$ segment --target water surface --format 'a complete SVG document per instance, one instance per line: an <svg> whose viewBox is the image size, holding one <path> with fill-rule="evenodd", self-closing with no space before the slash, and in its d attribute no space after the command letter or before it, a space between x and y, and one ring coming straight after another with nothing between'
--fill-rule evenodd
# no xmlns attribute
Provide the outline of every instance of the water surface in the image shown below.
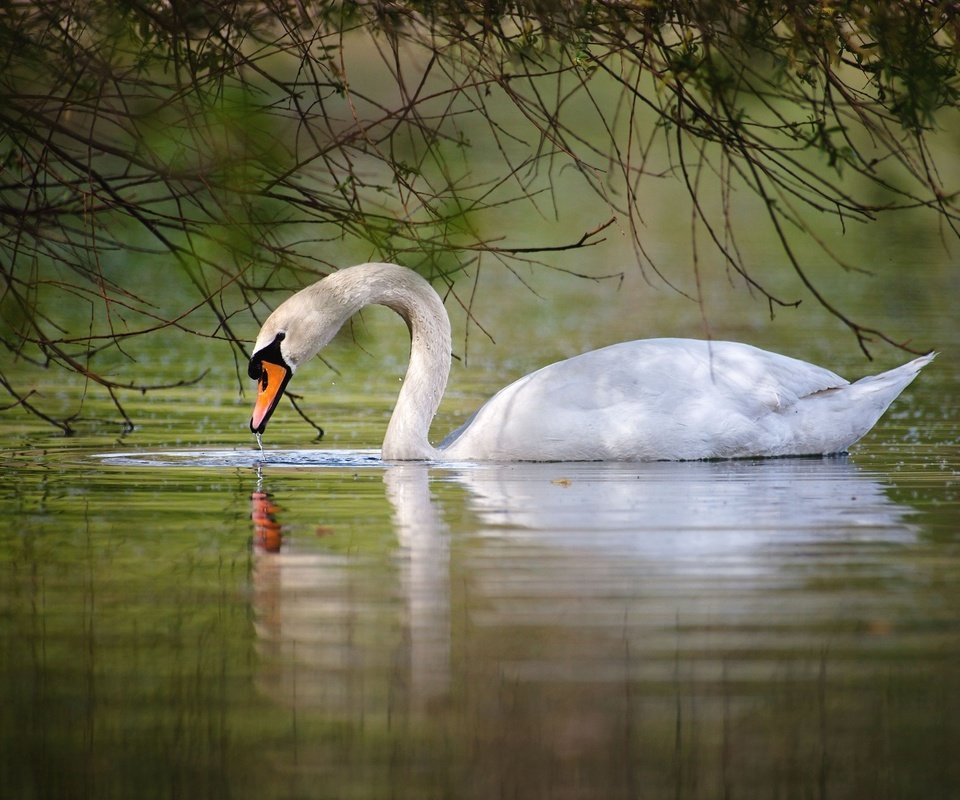
<svg viewBox="0 0 960 800"><path fill-rule="evenodd" d="M892 424L884 441L851 457L670 464L389 465L371 451L218 449L204 448L9 454L2 556L2 777L5 796L140 797L552 797L731 796L950 797L960 789L960 768L954 754L960 739L960 604L956 425L940 445L909 445L909 430ZM886 448L899 450L900 465L890 462Z"/></svg>
<svg viewBox="0 0 960 800"><path fill-rule="evenodd" d="M811 798L960 798L960 338L949 271L910 294L895 280L869 311L942 351L865 440L844 457L671 464L384 465L377 453L406 353L402 322L368 314L356 337L330 348L337 375L317 363L299 371L293 387L328 432L319 444L286 404L274 415L262 455L246 428L250 398L236 398L233 361L214 347L187 352L213 371L203 385L123 400L140 427L129 436L107 422L113 412L83 386L37 386L37 399L79 407L76 438L62 439L15 409L4 414L0 546L0 796L7 798ZM434 431L438 440L499 385L564 353L653 333L697 335L698 312L651 302L641 319L581 297L550 321L521 314L496 347L472 341L469 363L458 361ZM844 332L799 316L755 329L733 314L712 332L820 362L852 378L907 358L881 348L876 365L867 364Z"/></svg>

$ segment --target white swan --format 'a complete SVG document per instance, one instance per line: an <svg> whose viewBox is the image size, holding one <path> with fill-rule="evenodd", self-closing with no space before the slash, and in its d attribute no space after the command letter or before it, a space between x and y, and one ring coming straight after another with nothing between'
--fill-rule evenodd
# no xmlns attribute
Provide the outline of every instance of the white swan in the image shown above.
<svg viewBox="0 0 960 800"><path fill-rule="evenodd" d="M370 263L340 270L291 296L267 318L258 336L248 371L260 383L250 428L262 434L293 372L325 346L350 317L367 304L384 304L404 318L411 333L410 362L381 448L384 460L621 461L699 459L840 453L867 433L895 398L936 354L930 353L894 369L852 384L826 369L740 343L675 339L652 339L617 344L571 358L532 372L501 390L436 448L428 442L428 432L446 386L451 360L450 322L439 296L425 280L409 269L388 263Z"/></svg>

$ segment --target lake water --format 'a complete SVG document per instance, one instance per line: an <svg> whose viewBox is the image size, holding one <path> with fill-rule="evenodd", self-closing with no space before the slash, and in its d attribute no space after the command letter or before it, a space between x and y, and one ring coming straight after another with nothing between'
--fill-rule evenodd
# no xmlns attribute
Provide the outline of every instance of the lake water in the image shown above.
<svg viewBox="0 0 960 800"><path fill-rule="evenodd" d="M377 452L405 348L364 354L347 341L333 348L342 373L334 378L318 363L294 381L328 432L316 446L288 406L278 409L262 455L245 429L250 399L233 396L231 363L203 385L129 400L128 409L143 426L127 437L106 423L79 423L79 435L65 440L26 417L6 415L0 543L0 796L7 798L739 798L960 798L960 342L950 278L920 299L897 293L911 330L943 351L863 442L845 457L698 463L385 466ZM438 428L451 428L494 387L569 348L606 344L602 316L566 315L525 347L523 325L487 352L476 342L469 366L457 365ZM774 334L733 314L716 332L819 361L852 377L872 370L844 333L820 322L801 337L793 321ZM656 310L650 327L698 330ZM82 409L89 418L110 418L110 406L89 398ZM885 349L881 369L907 357ZM383 339L374 315L370 340Z"/></svg>

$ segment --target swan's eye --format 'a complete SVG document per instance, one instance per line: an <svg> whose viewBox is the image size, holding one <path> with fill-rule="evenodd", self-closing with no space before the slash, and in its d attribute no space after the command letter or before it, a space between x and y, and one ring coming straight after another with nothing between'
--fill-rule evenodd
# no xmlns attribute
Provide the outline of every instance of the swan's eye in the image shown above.
<svg viewBox="0 0 960 800"><path fill-rule="evenodd" d="M268 380L268 364L281 365L288 369L280 348L281 342L285 339L286 333L280 332L276 336L271 344L257 351L250 360L248 366L248 374L250 378L258 381L262 388L266 388Z"/></svg>

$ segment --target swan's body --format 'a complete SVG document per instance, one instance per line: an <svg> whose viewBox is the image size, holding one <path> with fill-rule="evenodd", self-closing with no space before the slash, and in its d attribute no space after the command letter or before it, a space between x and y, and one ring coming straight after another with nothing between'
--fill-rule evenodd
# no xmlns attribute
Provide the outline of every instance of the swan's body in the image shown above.
<svg viewBox="0 0 960 800"><path fill-rule="evenodd" d="M382 456L385 460L620 461L663 460L830 454L844 451L869 431L895 398L933 357L931 353L894 369L852 384L822 367L739 343L673 339L650 339L617 344L558 362L525 376L501 390L436 448L428 442L428 431L446 386L451 356L450 322L440 299L428 283L411 270L392 264L366 264L341 270L291 296L268 317L258 337L248 372L262 383L250 429L262 432L291 374L324 347L351 315L367 304L387 305L404 318L411 333L411 360L383 443Z"/></svg>

